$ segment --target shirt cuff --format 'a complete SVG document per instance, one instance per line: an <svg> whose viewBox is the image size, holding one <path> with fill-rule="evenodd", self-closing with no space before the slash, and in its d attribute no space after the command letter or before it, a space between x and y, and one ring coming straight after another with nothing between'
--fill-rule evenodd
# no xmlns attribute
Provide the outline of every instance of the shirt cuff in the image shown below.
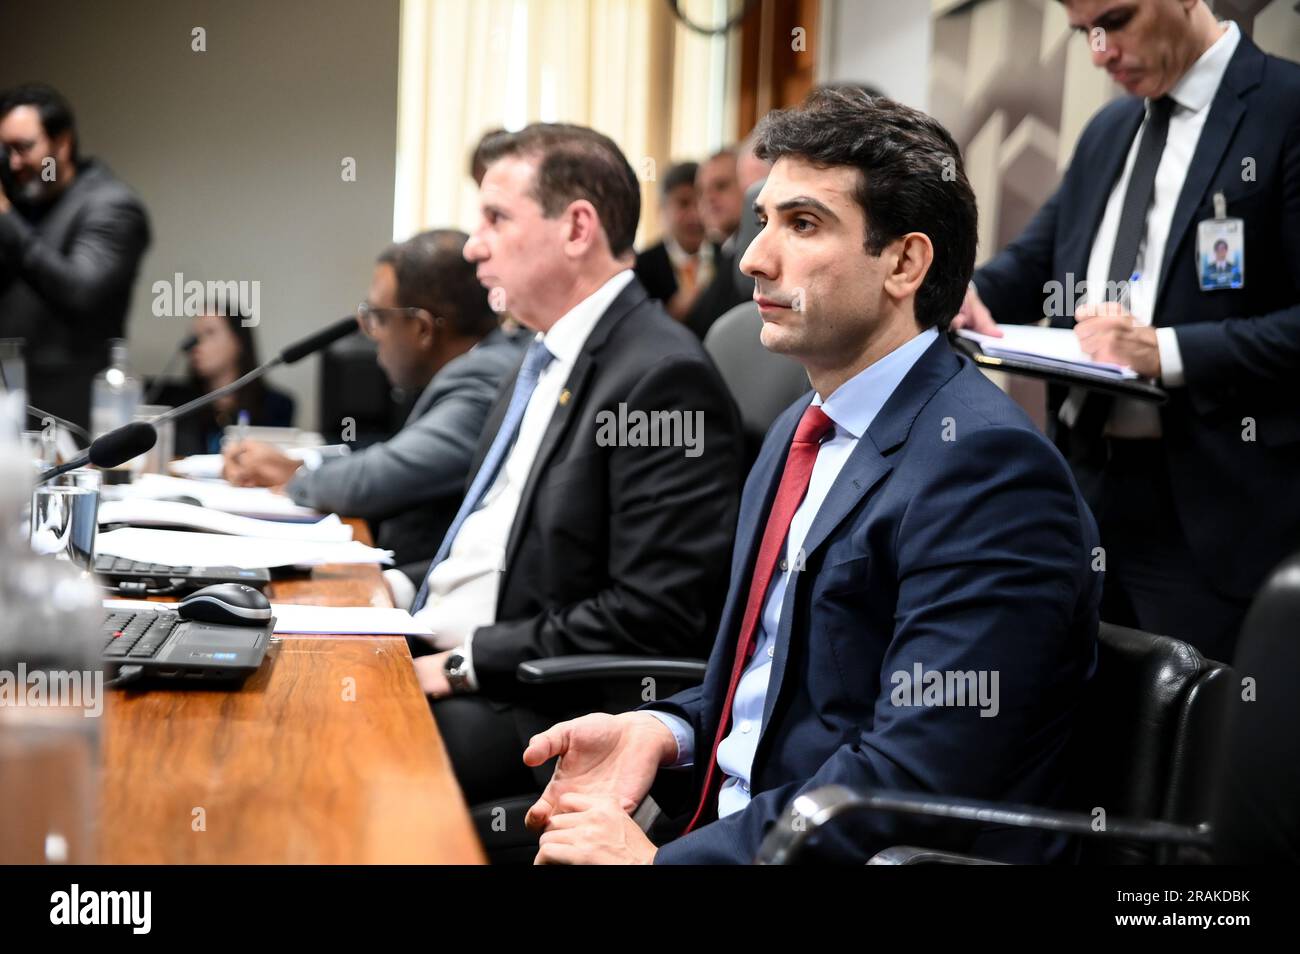
<svg viewBox="0 0 1300 954"><path fill-rule="evenodd" d="M307 471L314 471L320 468L324 459L320 451L313 448L303 448L298 451L299 458L302 465Z"/></svg>
<svg viewBox="0 0 1300 954"><path fill-rule="evenodd" d="M472 631L466 638L462 646L452 652L462 654L467 686L469 690L476 692L480 689L473 663L472 649L473 635Z"/></svg>
<svg viewBox="0 0 1300 954"><path fill-rule="evenodd" d="M1185 379L1183 363L1175 329L1171 327L1156 328L1157 341L1161 368L1161 383L1167 387L1184 387Z"/></svg>
<svg viewBox="0 0 1300 954"><path fill-rule="evenodd" d="M412 605L417 594L414 584L408 576L400 570L395 568L389 568L382 571L382 576L387 584L392 595L394 605L399 608L408 608Z"/></svg>
<svg viewBox="0 0 1300 954"><path fill-rule="evenodd" d="M679 716L655 710L644 710L650 715L662 722L672 733L676 741L677 747L677 757L666 767L680 768L693 765L694 745L694 735L692 726Z"/></svg>

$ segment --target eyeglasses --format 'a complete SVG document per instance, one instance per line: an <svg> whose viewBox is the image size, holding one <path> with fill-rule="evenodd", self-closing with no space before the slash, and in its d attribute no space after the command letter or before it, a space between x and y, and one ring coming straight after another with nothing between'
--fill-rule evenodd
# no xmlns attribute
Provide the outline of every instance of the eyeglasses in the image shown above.
<svg viewBox="0 0 1300 954"><path fill-rule="evenodd" d="M355 315L360 328L367 337L374 338L378 329L389 316L396 316L415 317L422 314L427 315L431 318L435 325L441 323L442 319L429 313L426 309L418 307L384 308L373 308L366 302L360 302L357 307Z"/></svg>

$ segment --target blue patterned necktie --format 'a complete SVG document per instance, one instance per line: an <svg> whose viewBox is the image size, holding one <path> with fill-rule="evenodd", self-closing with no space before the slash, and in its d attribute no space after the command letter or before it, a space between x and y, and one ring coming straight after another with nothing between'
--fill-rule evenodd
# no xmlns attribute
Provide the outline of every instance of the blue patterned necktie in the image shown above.
<svg viewBox="0 0 1300 954"><path fill-rule="evenodd" d="M494 481L517 436L521 422L541 374L554 358L540 339L534 339L528 349L518 374L511 399L499 428L431 564L422 587L411 607L411 614L418 613L427 601L430 577L434 569L448 556L455 538L468 516L478 508Z"/></svg>

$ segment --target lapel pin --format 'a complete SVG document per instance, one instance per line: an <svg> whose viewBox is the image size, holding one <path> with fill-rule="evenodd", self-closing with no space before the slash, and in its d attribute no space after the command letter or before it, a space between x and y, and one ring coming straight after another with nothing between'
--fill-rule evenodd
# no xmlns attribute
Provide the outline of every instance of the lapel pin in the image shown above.
<svg viewBox="0 0 1300 954"><path fill-rule="evenodd" d="M571 393L569 389L565 388L560 392L558 399L558 403L561 407L567 405L571 397Z"/></svg>

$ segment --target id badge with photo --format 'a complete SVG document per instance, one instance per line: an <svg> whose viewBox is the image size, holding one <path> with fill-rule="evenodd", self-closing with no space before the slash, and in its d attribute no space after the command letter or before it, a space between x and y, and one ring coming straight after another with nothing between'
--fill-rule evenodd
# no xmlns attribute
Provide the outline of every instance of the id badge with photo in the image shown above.
<svg viewBox="0 0 1300 954"><path fill-rule="evenodd" d="M1202 220L1197 227L1196 261L1200 288L1204 291L1239 289L1244 287L1244 220L1226 217L1226 204L1222 191L1214 195L1215 218Z"/></svg>

